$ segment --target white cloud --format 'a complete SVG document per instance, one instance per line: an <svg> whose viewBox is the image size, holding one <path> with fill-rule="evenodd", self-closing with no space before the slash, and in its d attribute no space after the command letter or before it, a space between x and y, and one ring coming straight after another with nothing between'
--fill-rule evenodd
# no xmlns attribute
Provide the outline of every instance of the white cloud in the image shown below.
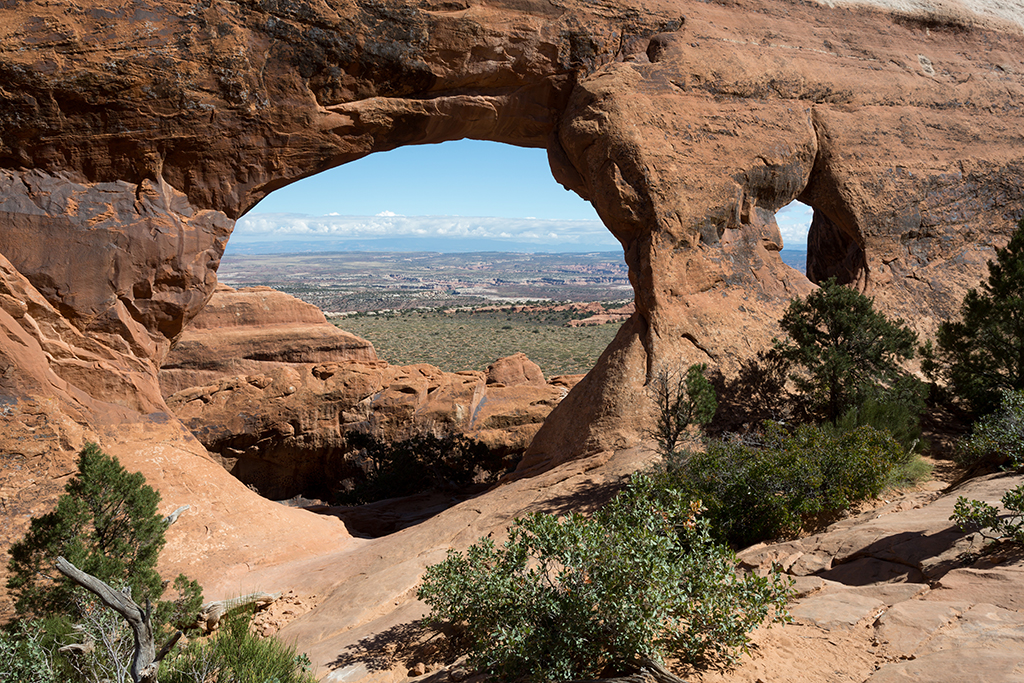
<svg viewBox="0 0 1024 683"><path fill-rule="evenodd" d="M612 249L620 246L609 231L598 220L570 220L445 216L402 216L388 211L374 216L310 216L298 214L250 214L237 221L232 238L235 242L304 239L326 237L337 239L362 239L408 237L467 238L547 244L579 244Z"/></svg>
<svg viewBox="0 0 1024 683"><path fill-rule="evenodd" d="M778 224L783 241L784 247L795 249L806 249L807 233L813 214L813 210L810 206L794 201L777 212L775 217Z"/></svg>
<svg viewBox="0 0 1024 683"><path fill-rule="evenodd" d="M448 216L405 216L389 211L384 211L375 216L342 216L335 214L320 216L277 213L248 214L236 223L232 242L307 240L320 238L341 239L414 238L459 239L474 239L535 244L539 246L558 244L610 250L619 248L619 244L599 220L573 220ZM794 202L779 211L775 216L786 248L805 249L807 232L813 211L809 206Z"/></svg>
<svg viewBox="0 0 1024 683"><path fill-rule="evenodd" d="M380 217L394 217L400 215L388 210L385 210L374 215ZM332 213L328 215L341 215L336 213Z"/></svg>

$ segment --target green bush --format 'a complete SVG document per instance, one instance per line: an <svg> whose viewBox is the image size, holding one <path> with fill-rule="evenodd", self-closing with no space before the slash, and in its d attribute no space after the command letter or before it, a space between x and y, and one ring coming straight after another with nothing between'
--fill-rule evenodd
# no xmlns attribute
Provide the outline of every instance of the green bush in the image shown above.
<svg viewBox="0 0 1024 683"><path fill-rule="evenodd" d="M357 482L352 490L336 493L336 501L340 504L362 504L388 498L406 496L428 490L462 490L477 482L492 482L511 467L503 457L494 453L482 443L460 434L436 435L426 434L395 442L383 441L362 433L352 433L347 436L350 446L363 449L370 466L365 481Z"/></svg>
<svg viewBox="0 0 1024 683"><path fill-rule="evenodd" d="M986 462L996 465L1008 464L1013 467L1024 466L1024 390L1003 390L1001 397L1001 402L998 411L985 416L976 422L969 437L961 441L957 450L957 458L961 465L968 466Z"/></svg>
<svg viewBox="0 0 1024 683"><path fill-rule="evenodd" d="M693 665L720 666L731 663L748 642L748 633L774 611L774 620L782 620L790 586L778 574L767 578L737 575L733 553L711 540L708 521L698 517L701 504L688 502L678 492L655 489L650 479L638 474L624 491L590 517L571 513L563 519L539 513L515 521L502 548L486 537L462 553L451 551L445 561L427 569L417 595L430 606L429 623L461 626L461 644L469 651L471 666L506 679L569 680L634 670L646 659L658 660L669 654Z"/></svg>
<svg viewBox="0 0 1024 683"><path fill-rule="evenodd" d="M297 655L295 649L274 638L262 638L249 631L252 609L242 608L229 614L222 620L220 630L208 639L192 641L165 660L160 677L161 683L205 683L210 680L219 683L316 683L310 671L310 663L305 654Z"/></svg>
<svg viewBox="0 0 1024 683"><path fill-rule="evenodd" d="M797 533L810 521L833 516L857 501L879 495L912 460L912 456L888 433L865 425L849 430L826 426L801 425L791 430L770 422L755 441L709 440L704 450L682 453L668 462L666 471L661 475L665 487L678 488L692 498L702 500L708 511L707 516L717 536L741 547L757 542Z"/></svg>
<svg viewBox="0 0 1024 683"><path fill-rule="evenodd" d="M157 599L161 592L161 579L154 566L164 543L165 522L157 512L159 496L145 481L140 473L129 474L116 459L108 457L94 444L88 444L80 454L77 474L68 482L55 510L32 520L28 534L10 548L8 588L13 592L19 614L41 615L66 612L74 602L75 584L63 577L53 579L53 564L58 556L63 556L81 569L109 583L129 586L137 600Z"/></svg>
<svg viewBox="0 0 1024 683"><path fill-rule="evenodd" d="M159 600L166 588L155 568L169 522L156 512L160 494L147 485L141 473L128 473L115 458L108 457L94 444L88 444L79 455L77 474L68 482L53 511L32 520L28 534L10 548L8 587L16 601L17 618L11 624L6 637L15 639L25 653L38 645L49 653L48 666L57 680L98 680L127 681L134 647L134 637L121 617L101 604L98 599L57 572L54 567L57 556L63 556L80 569L127 592L140 604L155 603L151 621L159 639L165 639L176 626L187 626L199 611L203 599L199 585L181 574L174 580L174 600ZM63 645L95 643L76 654L58 652ZM36 639L26 639L23 624L37 624L42 630ZM27 621L28 616L40 617L39 621Z"/></svg>
<svg viewBox="0 0 1024 683"><path fill-rule="evenodd" d="M1024 390L1024 220L1021 220L1006 247L996 251L996 260L988 263L988 277L978 288L969 290L961 304L959 321L946 321L940 324L934 347L929 343L922 348L924 358L923 369L933 379L945 381L955 397L966 402L976 414L983 415L997 409L1002 390Z"/></svg>
<svg viewBox="0 0 1024 683"><path fill-rule="evenodd" d="M958 497L951 520L963 531L979 531L983 537L993 540L1007 539L1018 544L1024 544L1024 484L1004 492L1001 502L1008 512L1001 516L998 508L982 501L968 499L963 496Z"/></svg>
<svg viewBox="0 0 1024 683"><path fill-rule="evenodd" d="M64 614L72 618L78 618L76 595L80 592L71 581L52 570L56 557L63 556L80 569L112 585L125 586L140 604L148 600L156 603L155 624L166 623L176 613L198 612L202 597L198 584L181 575L174 582L180 598L175 601L159 601L165 586L155 568L158 556L165 543L164 533L169 523L157 511L160 495L146 484L142 473L128 473L117 460L106 455L94 444L88 444L79 455L77 473L67 484L53 511L32 520L29 532L10 548L8 587L16 600L15 605L19 615L47 616Z"/></svg>
<svg viewBox="0 0 1024 683"><path fill-rule="evenodd" d="M877 430L885 430L908 452L922 451L924 445L921 439L920 410L914 403L913 399L904 401L879 399L868 397L863 403L850 409L837 422L837 428L848 431L863 426L869 426Z"/></svg>
<svg viewBox="0 0 1024 683"><path fill-rule="evenodd" d="M834 424L851 409L862 405L870 398L881 403L904 403L919 414L923 409L923 386L901 368L901 362L915 356L917 335L900 320L891 321L873 308L873 300L831 278L804 299L793 300L779 323L789 338L777 342L770 355L772 364L787 374L810 410Z"/></svg>
<svg viewBox="0 0 1024 683"><path fill-rule="evenodd" d="M16 624L7 632L0 631L0 681L24 683L56 683L62 679L54 671L50 654L44 646L40 623L32 621L23 621Z"/></svg>

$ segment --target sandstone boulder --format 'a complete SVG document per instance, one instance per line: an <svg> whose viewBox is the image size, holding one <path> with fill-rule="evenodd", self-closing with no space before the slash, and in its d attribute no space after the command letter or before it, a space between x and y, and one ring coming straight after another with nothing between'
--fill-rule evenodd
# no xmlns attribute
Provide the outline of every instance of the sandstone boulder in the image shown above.
<svg viewBox="0 0 1024 683"><path fill-rule="evenodd" d="M220 284L207 306L178 338L160 373L161 388L165 396L190 387L206 385L226 375L257 374L273 368L274 363L322 363L352 360L376 361L377 357L372 344L329 323L319 309L296 298L266 287L235 289Z"/></svg>
<svg viewBox="0 0 1024 683"><path fill-rule="evenodd" d="M546 384L543 373L538 365L530 360L524 353L518 352L511 356L499 359L489 365L486 371L486 380L488 385L494 385L498 384L510 387L524 385L532 385L541 386Z"/></svg>

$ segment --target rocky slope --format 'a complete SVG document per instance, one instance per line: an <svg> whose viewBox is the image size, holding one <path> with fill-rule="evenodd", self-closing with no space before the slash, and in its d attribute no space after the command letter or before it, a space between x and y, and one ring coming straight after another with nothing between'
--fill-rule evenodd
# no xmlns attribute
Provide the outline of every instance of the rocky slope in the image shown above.
<svg viewBox="0 0 1024 683"><path fill-rule="evenodd" d="M794 623L756 631L752 650L734 671L693 673L686 680L728 683L831 681L1019 681L1024 661L1020 653L1024 624L1020 595L1024 585L1024 562L1018 549L985 554L985 542L975 535L958 531L948 519L959 495L997 503L1004 491L1024 482L1024 475L993 475L947 490L935 483L898 496L873 509L847 519L814 536L782 544L755 546L739 554L748 570L761 571L777 562L794 578L797 596L790 608ZM448 681L448 670L426 633L414 629L412 621L424 613L424 606L413 599L416 583L412 578L427 565L442 560L450 547L462 548L507 521L510 510L518 516L535 510L558 513L591 508L611 495L625 474L644 460L641 453L624 451L565 464L536 477L518 480L445 511L416 526L348 550L253 572L247 582L310 596L304 613L281 627L280 635L303 642L327 681L403 681L412 676L421 662L431 681ZM395 605L381 612L376 605Z"/></svg>
<svg viewBox="0 0 1024 683"><path fill-rule="evenodd" d="M396 366L377 360L371 344L330 324L317 308L269 288L232 289L222 285L179 339L160 372L160 382L171 411L230 472L268 498L279 500L301 494L326 495L363 474L358 450L349 445L346 435L355 430L390 442L427 432L464 434L513 459L523 453L547 416L579 378L559 377L548 383L537 365L521 354L498 360L485 372L444 372L430 365Z"/></svg>

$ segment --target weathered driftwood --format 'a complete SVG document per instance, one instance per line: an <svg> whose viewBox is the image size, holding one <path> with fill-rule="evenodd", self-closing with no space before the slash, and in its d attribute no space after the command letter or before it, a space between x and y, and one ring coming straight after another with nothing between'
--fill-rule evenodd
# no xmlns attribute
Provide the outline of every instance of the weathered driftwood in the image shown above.
<svg viewBox="0 0 1024 683"><path fill-rule="evenodd" d="M280 597L280 593L255 592L246 595L204 604L200 613L198 621L201 627L205 628L207 632L213 631L218 626L221 619L226 613L241 606L254 603L261 606L272 603Z"/></svg>
<svg viewBox="0 0 1024 683"><path fill-rule="evenodd" d="M190 509L190 505L185 505L181 506L165 517L164 521L167 526L174 524L182 513Z"/></svg>
<svg viewBox="0 0 1024 683"><path fill-rule="evenodd" d="M179 630L157 654L152 627L150 606L148 600L145 609L133 601L131 597L112 588L103 581L79 569L63 557L59 557L56 562L56 569L79 585L96 595L104 604L118 613L129 623L134 635L134 654L130 672L134 683L156 683L159 664L182 635Z"/></svg>

